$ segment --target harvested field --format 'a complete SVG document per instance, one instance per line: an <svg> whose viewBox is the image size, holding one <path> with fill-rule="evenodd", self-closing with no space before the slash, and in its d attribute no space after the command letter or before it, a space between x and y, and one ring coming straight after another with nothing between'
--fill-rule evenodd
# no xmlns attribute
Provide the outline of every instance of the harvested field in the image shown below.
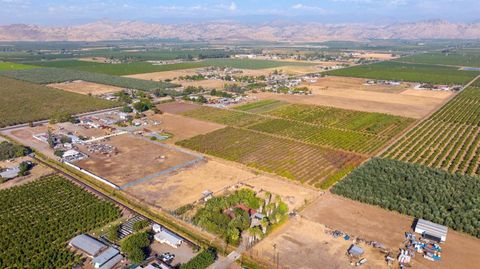
<svg viewBox="0 0 480 269"><path fill-rule="evenodd" d="M359 55L354 55L355 58L375 59L378 60L389 60L394 59L399 57L397 56L395 56L390 53L381 53L369 52L365 52L361 51Z"/></svg>
<svg viewBox="0 0 480 269"><path fill-rule="evenodd" d="M315 82L304 82L304 85L310 88L310 89L318 91L323 90L328 90L332 91L341 90L355 90L368 91L390 93L399 93L405 90L413 87L413 85L409 83L401 83L401 85L396 86L382 85L376 84L372 85L366 84L367 79L362 78L346 77L330 76L320 78Z"/></svg>
<svg viewBox="0 0 480 269"><path fill-rule="evenodd" d="M158 105L157 104L157 108L161 110L163 112L165 112L173 114L179 114L193 110L197 109L201 107L202 106L188 103L168 102L170 103L166 103Z"/></svg>
<svg viewBox="0 0 480 269"><path fill-rule="evenodd" d="M434 98L403 94L397 94L367 91L349 90L320 90L312 89L313 95L290 95L267 93L260 93L252 95L261 99L273 99L287 102L303 104L330 106L345 109L355 110L369 112L377 112L418 119L423 117L444 103L448 97L443 98Z"/></svg>
<svg viewBox="0 0 480 269"><path fill-rule="evenodd" d="M198 87L200 86L204 88L210 89L214 88L215 89L223 89L225 85L232 85L236 83L231 81L217 80L201 80L199 81L173 81L173 83L180 84L185 87L191 86Z"/></svg>
<svg viewBox="0 0 480 269"><path fill-rule="evenodd" d="M266 190L272 193L280 195L283 201L287 203L290 209L298 208L303 205L305 200L311 200L318 195L315 191L287 181L270 176L256 174L241 166L221 160L210 160L188 169L180 170L173 175L158 177L148 182L134 186L126 190L127 193L151 205L169 210L174 210L184 205L192 203L202 198L202 192L206 190L212 191L215 195L220 194L226 189L237 184L241 185L246 184L249 186L253 186L255 190Z"/></svg>
<svg viewBox="0 0 480 269"><path fill-rule="evenodd" d="M309 206L302 212L302 216L306 219L313 222L324 224L334 229L338 229L353 235L383 243L388 247L395 250L400 246L404 239L404 233L409 230L414 218L385 210L378 207L365 204L331 194L326 194ZM449 230L446 243L442 245L443 251L441 262L432 262L424 259L418 255L414 260L414 268L474 268L478 261L478 255L476 255L480 250L480 240L468 235ZM302 237L311 235L309 234Z"/></svg>
<svg viewBox="0 0 480 269"><path fill-rule="evenodd" d="M198 120L191 118L173 114L165 113L160 115L156 114L149 117L150 119L155 120L161 122L158 126L149 126L147 129L151 131L159 132L163 131L164 132L173 134L173 137L167 141L173 143L182 140L191 138L197 135L205 134L226 127L223 125L211 122L207 122Z"/></svg>
<svg viewBox="0 0 480 269"><path fill-rule="evenodd" d="M83 145L79 148L84 152L89 154L89 158L76 162L76 165L108 180L119 186L124 186L128 184L164 170L192 161L199 157L192 155L163 146L158 143L151 142L145 139L135 137L128 135L120 135L109 139L103 143L116 148L117 153L110 156L97 153L89 153Z"/></svg>
<svg viewBox="0 0 480 269"><path fill-rule="evenodd" d="M195 68L191 69L187 69L168 71L159 72L147 73L130 75L124 76L126 77L138 79L149 80L157 81L160 80L172 79L172 80L181 76L193 75L197 74L198 68Z"/></svg>
<svg viewBox="0 0 480 269"><path fill-rule="evenodd" d="M178 142L179 145L201 152L244 164L264 171L273 173L287 178L318 187L323 180L333 177L338 173L342 173L342 170L359 164L364 158L355 154L337 151L264 134L243 129L228 127L205 135L197 136L191 139Z"/></svg>
<svg viewBox="0 0 480 269"><path fill-rule="evenodd" d="M325 268L348 269L352 268L348 257L345 253L352 243L352 241L347 241L342 238L336 238L326 233L326 228L322 224L299 217L290 220L290 222L280 228L258 243L255 247L246 253L268 265L268 268L274 268L278 262L280 268ZM387 268L384 259L384 254L377 250L364 244L359 244L365 251L364 257L369 261L361 268ZM275 254L277 257L277 263L275 260Z"/></svg>
<svg viewBox="0 0 480 269"><path fill-rule="evenodd" d="M89 82L78 80L75 81L59 83L49 84L47 86L58 89L76 93L88 95L102 95L102 94L118 92L122 90L122 88L113 86Z"/></svg>

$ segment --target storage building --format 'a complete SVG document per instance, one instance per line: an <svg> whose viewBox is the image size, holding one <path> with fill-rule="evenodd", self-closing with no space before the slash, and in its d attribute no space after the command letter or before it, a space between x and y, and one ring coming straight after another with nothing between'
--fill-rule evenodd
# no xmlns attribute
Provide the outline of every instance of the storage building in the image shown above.
<svg viewBox="0 0 480 269"><path fill-rule="evenodd" d="M100 268L106 264L109 261L118 255L119 255L119 251L116 249L112 247L110 247L104 251L99 255L92 259L92 262L95 268Z"/></svg>
<svg viewBox="0 0 480 269"><path fill-rule="evenodd" d="M97 256L102 250L106 249L107 246L101 242L96 239L89 236L85 234L82 234L75 237L70 241L69 245L80 250L86 254L91 257Z"/></svg>
<svg viewBox="0 0 480 269"><path fill-rule="evenodd" d="M442 242L442 243L446 241L447 234L449 229L445 226L438 224L422 219L418 219L414 230L417 233L422 234L422 236L428 239L438 242Z"/></svg>
<svg viewBox="0 0 480 269"><path fill-rule="evenodd" d="M183 240L184 239L180 237L166 229L164 229L159 232L155 234L154 239L159 242L167 244L175 248L177 248L182 244Z"/></svg>

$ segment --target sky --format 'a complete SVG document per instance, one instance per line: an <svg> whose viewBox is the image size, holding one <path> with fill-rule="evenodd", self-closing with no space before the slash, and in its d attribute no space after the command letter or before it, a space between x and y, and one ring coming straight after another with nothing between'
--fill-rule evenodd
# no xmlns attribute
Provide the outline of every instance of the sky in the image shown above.
<svg viewBox="0 0 480 269"><path fill-rule="evenodd" d="M235 0L231 1L215 0L198 1L188 0L167 1L159 0L95 0L91 1L69 0L0 0L0 24L24 23L55 26L76 25L100 20L123 21L130 21L134 20L155 23L191 23L207 21L229 20L244 23L261 23L275 21L306 22L335 23L381 23L404 22L438 19L456 22L480 22L480 0L319 0L315 1L265 0Z"/></svg>

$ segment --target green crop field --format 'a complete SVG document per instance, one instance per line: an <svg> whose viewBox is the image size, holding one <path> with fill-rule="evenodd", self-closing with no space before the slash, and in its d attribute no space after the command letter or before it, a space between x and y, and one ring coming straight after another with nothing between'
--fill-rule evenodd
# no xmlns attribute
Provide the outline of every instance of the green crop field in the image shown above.
<svg viewBox="0 0 480 269"><path fill-rule="evenodd" d="M17 70L28 69L37 68L36 66L21 64L9 62L0 62L0 71L11 70Z"/></svg>
<svg viewBox="0 0 480 269"><path fill-rule="evenodd" d="M333 70L325 73L329 75L366 78L374 79L391 80L428 83L434 84L463 85L468 83L480 74L480 71L466 71L460 70L456 67L422 64L398 63L400 62L382 62L373 64L356 66L348 68Z"/></svg>
<svg viewBox="0 0 480 269"><path fill-rule="evenodd" d="M105 100L94 97L68 92L39 85L25 82L3 77L0 77L0 127L41 120L50 118L61 113L66 113L73 114L118 106L119 103Z"/></svg>
<svg viewBox="0 0 480 269"><path fill-rule="evenodd" d="M433 64L450 65L457 66L476 67L480 67L480 49L465 49L465 50L442 52L429 53L419 54L399 59L397 61L415 63Z"/></svg>
<svg viewBox="0 0 480 269"><path fill-rule="evenodd" d="M67 248L68 241L75 236L102 226L120 217L120 211L111 203L101 200L65 179L56 175L46 177L24 185L0 191L0 250L0 268L74 268L83 259Z"/></svg>
<svg viewBox="0 0 480 269"><path fill-rule="evenodd" d="M383 156L385 157L414 163L423 164L430 167L443 169L453 173L462 173L472 175L480 175L480 165L479 167L480 153L480 88L473 87L469 87L459 94L446 105L421 124L411 131L388 150Z"/></svg>
<svg viewBox="0 0 480 269"><path fill-rule="evenodd" d="M467 176L456 174L450 174L443 171L416 164L411 164L393 160L375 158L356 169L343 180L333 187L332 192L361 202L375 205L419 218L423 218L452 228L459 231L465 232L480 238L480 223L478 218L480 214L480 202L479 198L480 188L480 178L476 176Z"/></svg>
<svg viewBox="0 0 480 269"><path fill-rule="evenodd" d="M333 150L280 138L265 134L255 132L248 130L228 127L210 133L205 135L200 135L187 140L180 141L176 144L194 150L244 164L264 171L273 173L294 180L309 184L316 187L320 187L321 183L332 178L337 178L339 173L343 173L347 169L351 169L365 159L359 155Z"/></svg>
<svg viewBox="0 0 480 269"><path fill-rule="evenodd" d="M149 90L162 89L173 85L168 83L137 79L107 75L68 69L54 68L36 68L34 69L6 71L0 72L0 76L5 76L24 81L40 84L58 83L67 81L80 80L96 83L109 85L126 88L130 88L149 91Z"/></svg>
<svg viewBox="0 0 480 269"><path fill-rule="evenodd" d="M203 107L183 113L183 115L199 119L237 127L241 127L269 134L288 138L312 144L351 151L362 154L371 154L377 150L389 140L414 121L413 119L377 113L360 112L319 106L288 104L288 103L266 100L235 107L235 110L218 109L209 107ZM251 111L260 112L264 114L256 114Z"/></svg>
<svg viewBox="0 0 480 269"><path fill-rule="evenodd" d="M168 71L215 66L225 66L243 69L258 69L275 68L285 66L303 66L314 65L309 63L295 62L286 62L266 60L238 59L206 59L208 60L194 61L189 61L180 63L161 65L156 65L146 62L136 62L121 64L110 64L73 60L57 61L35 62L30 64L45 67L67 68L90 72L107 74L112 75L127 75L144 73Z"/></svg>
<svg viewBox="0 0 480 269"><path fill-rule="evenodd" d="M262 113L277 117L293 120L306 122L320 125L339 128L348 130L364 132L390 137L395 135L400 131L404 129L409 125L414 122L414 119L379 113L364 112L334 108L330 107L296 104L288 104L277 101L267 100L263 100L258 102L248 104L234 108L241 110L258 113Z"/></svg>

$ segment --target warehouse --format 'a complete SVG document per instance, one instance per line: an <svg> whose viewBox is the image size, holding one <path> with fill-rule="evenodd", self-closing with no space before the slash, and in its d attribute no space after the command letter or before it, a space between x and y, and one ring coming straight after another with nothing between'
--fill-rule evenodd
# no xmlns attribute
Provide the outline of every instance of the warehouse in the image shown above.
<svg viewBox="0 0 480 269"><path fill-rule="evenodd" d="M445 226L441 225L422 219L418 219L416 224L415 225L415 232L420 234L424 237L431 240L442 243L446 241L447 231L448 233L448 228Z"/></svg>
<svg viewBox="0 0 480 269"><path fill-rule="evenodd" d="M116 249L112 247L110 247L104 251L99 255L94 258L93 258L92 262L95 268L101 268L108 262L113 259L115 260L118 260L113 258L117 257L115 256L119 256L119 251Z"/></svg>
<svg viewBox="0 0 480 269"><path fill-rule="evenodd" d="M99 241L85 234L82 234L75 237L70 241L69 245L80 250L86 254L91 257L97 256L100 252L106 248L107 246Z"/></svg>

